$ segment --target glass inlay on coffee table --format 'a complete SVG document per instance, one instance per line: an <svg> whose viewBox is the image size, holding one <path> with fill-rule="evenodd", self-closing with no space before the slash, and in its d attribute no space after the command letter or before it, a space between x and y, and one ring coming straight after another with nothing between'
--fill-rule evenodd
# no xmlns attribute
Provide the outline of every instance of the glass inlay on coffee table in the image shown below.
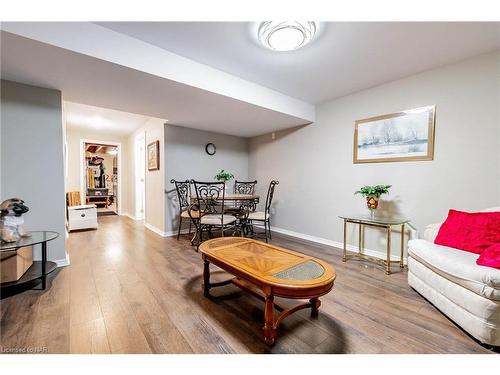
<svg viewBox="0 0 500 375"><path fill-rule="evenodd" d="M409 224L410 220L398 217L362 215L359 215L344 215L338 216L344 221L343 234L343 262L346 262L348 258L356 257L374 262L385 266L385 271L388 276L391 272L391 263L399 263L400 268L404 268L404 238L405 224ZM387 232L386 260L368 256L363 253L364 247L364 235L363 226L369 226L386 228ZM351 223L358 224L358 253L351 254L347 254L347 223ZM390 259L391 255L391 235L393 226L399 226L401 231L400 257L400 261L393 261Z"/></svg>

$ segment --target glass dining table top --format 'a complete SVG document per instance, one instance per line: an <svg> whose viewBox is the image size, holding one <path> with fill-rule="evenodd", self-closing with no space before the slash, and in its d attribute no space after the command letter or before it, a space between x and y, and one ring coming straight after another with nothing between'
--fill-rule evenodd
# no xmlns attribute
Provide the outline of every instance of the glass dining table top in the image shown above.
<svg viewBox="0 0 500 375"><path fill-rule="evenodd" d="M253 194L241 194L229 193L224 195L224 200L257 200L260 198L259 195ZM223 199L223 195L221 194L217 196L216 195L215 200L221 200ZM194 195L190 195L192 200L196 200L198 196ZM201 197L202 199L206 199L205 197Z"/></svg>
<svg viewBox="0 0 500 375"><path fill-rule="evenodd" d="M13 242L8 242L0 241L0 252L10 251L29 246L36 245L41 243L50 241L56 239L59 235L59 233L52 231L33 231L29 232L29 236L23 237L17 241Z"/></svg>
<svg viewBox="0 0 500 375"><path fill-rule="evenodd" d="M351 215L339 215L339 218L355 222L372 224L391 225L400 225L405 224L410 222L410 220L403 217L393 216L386 215L388 216L381 215L379 216L375 215L373 216L369 214L355 214Z"/></svg>

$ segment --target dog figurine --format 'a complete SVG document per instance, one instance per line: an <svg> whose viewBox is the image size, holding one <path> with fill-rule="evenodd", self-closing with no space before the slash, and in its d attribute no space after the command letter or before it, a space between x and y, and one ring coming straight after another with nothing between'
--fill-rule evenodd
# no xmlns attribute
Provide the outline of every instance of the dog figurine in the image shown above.
<svg viewBox="0 0 500 375"><path fill-rule="evenodd" d="M23 229L24 218L21 216L30 210L24 203L24 201L18 198L11 198L1 203L0 208L0 237L3 242L13 242L17 241L22 237L28 237L30 234Z"/></svg>

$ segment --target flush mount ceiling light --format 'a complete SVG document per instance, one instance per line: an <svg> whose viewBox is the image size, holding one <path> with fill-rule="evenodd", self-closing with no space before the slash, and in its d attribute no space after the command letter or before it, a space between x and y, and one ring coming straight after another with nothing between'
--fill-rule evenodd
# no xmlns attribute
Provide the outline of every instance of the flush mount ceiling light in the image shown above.
<svg viewBox="0 0 500 375"><path fill-rule="evenodd" d="M267 21L261 23L258 30L258 39L264 46L272 50L279 51L288 51L295 50L304 46L310 42L314 38L317 27L316 22L308 21Z"/></svg>

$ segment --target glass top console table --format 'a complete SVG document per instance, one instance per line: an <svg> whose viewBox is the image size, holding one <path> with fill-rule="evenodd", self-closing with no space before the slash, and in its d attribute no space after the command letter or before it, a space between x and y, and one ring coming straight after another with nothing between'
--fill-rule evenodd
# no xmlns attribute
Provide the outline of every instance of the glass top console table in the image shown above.
<svg viewBox="0 0 500 375"><path fill-rule="evenodd" d="M391 272L391 263L399 263L400 268L404 268L404 237L405 225L411 221L407 219L398 217L361 215L344 215L338 216L344 221L343 230L343 254L342 261L346 262L348 258L358 258L374 262L385 266L385 272L388 276ZM363 227L368 226L384 228L387 230L387 236L386 259L381 259L369 256L364 254L364 234ZM349 223L358 224L358 253L347 254L347 224ZM395 261L391 260L391 239L392 227L400 227L401 232L400 255L399 261Z"/></svg>

